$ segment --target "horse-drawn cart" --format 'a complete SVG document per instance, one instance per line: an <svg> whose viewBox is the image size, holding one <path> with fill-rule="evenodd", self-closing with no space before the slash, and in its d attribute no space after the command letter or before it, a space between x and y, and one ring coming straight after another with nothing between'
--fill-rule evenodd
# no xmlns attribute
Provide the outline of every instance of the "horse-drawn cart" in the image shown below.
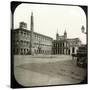
<svg viewBox="0 0 90 90"><path fill-rule="evenodd" d="M87 46L85 45L83 45L79 47L77 51L77 54L72 54L73 60L74 58L75 56L77 60L77 66L83 67L87 67Z"/></svg>

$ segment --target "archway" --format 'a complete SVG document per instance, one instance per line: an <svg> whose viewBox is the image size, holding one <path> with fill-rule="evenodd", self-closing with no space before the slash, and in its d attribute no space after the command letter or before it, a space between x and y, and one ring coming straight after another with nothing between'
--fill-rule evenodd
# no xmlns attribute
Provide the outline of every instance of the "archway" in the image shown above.
<svg viewBox="0 0 90 90"><path fill-rule="evenodd" d="M75 49L76 48L72 47L72 53L75 53Z"/></svg>
<svg viewBox="0 0 90 90"><path fill-rule="evenodd" d="M70 56L70 50L69 48L68 53Z"/></svg>

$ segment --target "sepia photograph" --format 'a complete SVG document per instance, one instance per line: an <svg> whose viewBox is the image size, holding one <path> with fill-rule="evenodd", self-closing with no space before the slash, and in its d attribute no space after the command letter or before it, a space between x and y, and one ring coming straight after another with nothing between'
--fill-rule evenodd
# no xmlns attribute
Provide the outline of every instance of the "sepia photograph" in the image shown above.
<svg viewBox="0 0 90 90"><path fill-rule="evenodd" d="M51 86L73 85L83 84L87 84L88 82L88 75L87 77L88 69L88 57L87 59L88 51L88 37L87 39L88 33L88 23L87 6L81 5L69 5L50 3L21 2L17 2L13 1L12 3L11 1L11 87L14 88L32 87Z"/></svg>

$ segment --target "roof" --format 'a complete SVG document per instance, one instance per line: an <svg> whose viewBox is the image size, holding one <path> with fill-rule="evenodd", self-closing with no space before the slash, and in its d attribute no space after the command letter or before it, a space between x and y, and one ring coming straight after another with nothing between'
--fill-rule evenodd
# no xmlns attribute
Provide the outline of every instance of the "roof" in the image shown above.
<svg viewBox="0 0 90 90"><path fill-rule="evenodd" d="M17 31L20 30L30 33L31 33L31 31L27 29L22 29L18 28L13 30ZM53 39L54 38L41 34L36 32L32 32L35 34L39 34L37 35L43 36L47 38Z"/></svg>
<svg viewBox="0 0 90 90"><path fill-rule="evenodd" d="M74 41L72 40L82 41L78 38L68 38L67 41Z"/></svg>
<svg viewBox="0 0 90 90"><path fill-rule="evenodd" d="M67 42L72 41L76 41L76 40L81 42L79 38L71 38L69 39L65 39L57 40L53 40L53 42L60 42L69 41Z"/></svg>

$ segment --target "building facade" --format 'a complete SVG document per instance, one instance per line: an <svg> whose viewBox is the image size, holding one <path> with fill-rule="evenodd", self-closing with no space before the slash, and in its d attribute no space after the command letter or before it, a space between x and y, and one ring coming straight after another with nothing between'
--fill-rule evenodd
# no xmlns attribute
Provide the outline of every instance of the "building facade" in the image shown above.
<svg viewBox="0 0 90 90"><path fill-rule="evenodd" d="M56 36L56 40L53 41L53 47L52 48L53 54L66 54L67 56L67 54L71 55L72 53L76 54L77 52L78 47L81 45L81 40L80 42L79 38L74 38L68 39L67 37L67 33L65 30L64 35L60 36L59 35L57 32Z"/></svg>
<svg viewBox="0 0 90 90"><path fill-rule="evenodd" d="M52 43L53 39L52 38L38 33L34 32L34 27L33 16L33 12L31 15L31 30L27 30L27 24L23 22L21 22L19 28L17 29L12 30L12 40L13 38L12 42L13 46L12 44L13 54L19 54L23 55L32 54L51 54L52 52Z"/></svg>
<svg viewBox="0 0 90 90"><path fill-rule="evenodd" d="M52 38L38 33L34 32L33 33L33 43L31 48L31 33L32 32L26 29L25 29L21 28L23 29L19 28L14 30L13 31L13 35L12 33L13 37L13 50L14 54L31 54L31 49L32 47L33 48L32 52L34 53L32 54L51 54L52 50L52 43L53 39Z"/></svg>

